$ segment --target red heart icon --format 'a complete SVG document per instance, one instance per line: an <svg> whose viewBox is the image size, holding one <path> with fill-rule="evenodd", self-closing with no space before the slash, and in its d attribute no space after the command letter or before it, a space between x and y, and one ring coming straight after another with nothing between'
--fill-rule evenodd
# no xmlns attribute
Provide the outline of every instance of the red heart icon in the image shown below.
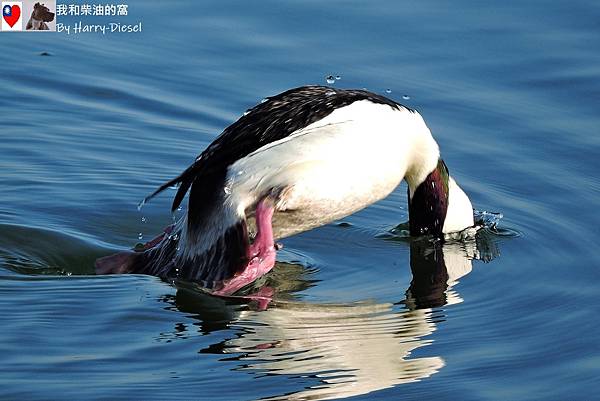
<svg viewBox="0 0 600 401"><path fill-rule="evenodd" d="M9 25L12 28L16 23L19 19L21 15L21 11L19 6L17 5L12 5L12 7L8 6L11 8L11 12L8 16L3 13L3 17L4 19Z"/></svg>

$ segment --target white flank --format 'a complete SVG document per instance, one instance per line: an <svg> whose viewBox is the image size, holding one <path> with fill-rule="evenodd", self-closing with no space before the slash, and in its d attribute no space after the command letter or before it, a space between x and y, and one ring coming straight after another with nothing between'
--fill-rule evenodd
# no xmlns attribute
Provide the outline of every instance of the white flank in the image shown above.
<svg viewBox="0 0 600 401"><path fill-rule="evenodd" d="M278 210L293 210L302 212L304 227L285 231L285 236L344 217L386 196L396 188L404 177L412 189L416 188L436 166L439 158L439 149L420 115L404 109L396 110L389 106L362 100L336 110L326 117L278 141L268 144L234 163L228 170L227 182L230 206L237 208L238 214L242 214L250 208L272 188L286 188L285 197L278 206Z"/></svg>

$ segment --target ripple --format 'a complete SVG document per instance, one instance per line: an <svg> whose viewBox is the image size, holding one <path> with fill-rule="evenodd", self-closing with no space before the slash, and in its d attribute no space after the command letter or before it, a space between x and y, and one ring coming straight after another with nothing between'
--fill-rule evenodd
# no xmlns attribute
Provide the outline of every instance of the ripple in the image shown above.
<svg viewBox="0 0 600 401"><path fill-rule="evenodd" d="M94 274L93 265L94 261L101 254L101 248L89 242L61 232L18 225L0 224L0 267L7 269L15 273L30 275L60 275L83 274Z"/></svg>

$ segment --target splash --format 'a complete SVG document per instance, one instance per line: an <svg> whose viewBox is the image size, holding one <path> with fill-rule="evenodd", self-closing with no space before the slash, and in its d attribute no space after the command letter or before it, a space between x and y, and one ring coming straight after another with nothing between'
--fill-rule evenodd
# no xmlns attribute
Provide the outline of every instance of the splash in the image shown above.
<svg viewBox="0 0 600 401"><path fill-rule="evenodd" d="M474 217L475 225L488 228L493 230L496 229L499 222L504 217L502 213L483 211L474 210Z"/></svg>

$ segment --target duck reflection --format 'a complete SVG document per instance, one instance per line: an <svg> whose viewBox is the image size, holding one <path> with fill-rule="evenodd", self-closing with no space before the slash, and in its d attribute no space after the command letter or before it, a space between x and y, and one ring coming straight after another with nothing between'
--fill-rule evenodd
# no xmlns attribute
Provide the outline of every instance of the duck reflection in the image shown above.
<svg viewBox="0 0 600 401"><path fill-rule="evenodd" d="M395 304L367 302L344 304L314 304L295 301L291 294L313 284L300 279L303 270L301 266L281 264L274 271L282 276L271 283L278 293L274 301L265 312L224 306L224 301L213 297L195 295L187 289L180 289L172 302L181 311L197 313L202 333L228 328L237 328L238 336L213 345L200 352L234 354L229 360L239 360L238 371L254 372L258 375L289 375L315 381L313 385L291 394L273 395L262 399L315 400L351 397L422 379L433 375L445 365L441 356L413 357L414 350L431 344L430 336L444 313L439 307L463 301L452 288L459 278L469 273L472 268L472 259L482 258L476 242L434 242L427 240L410 240L410 262L412 281L404 299ZM494 258L491 252L484 247L488 259Z"/></svg>
<svg viewBox="0 0 600 401"><path fill-rule="evenodd" d="M430 343L424 338L436 329L428 310L399 311L391 304L357 304L349 305L322 305L290 304L266 314L258 327L249 325L257 322L242 319L239 324L246 329L250 329L247 335L228 341L227 352L239 352L245 355L239 359L245 362L241 370L253 370L281 374L305 376L309 375L318 380L319 384L285 397L292 400L342 398L363 394L427 377L439 370L445 364L440 357L409 358L412 351Z"/></svg>

